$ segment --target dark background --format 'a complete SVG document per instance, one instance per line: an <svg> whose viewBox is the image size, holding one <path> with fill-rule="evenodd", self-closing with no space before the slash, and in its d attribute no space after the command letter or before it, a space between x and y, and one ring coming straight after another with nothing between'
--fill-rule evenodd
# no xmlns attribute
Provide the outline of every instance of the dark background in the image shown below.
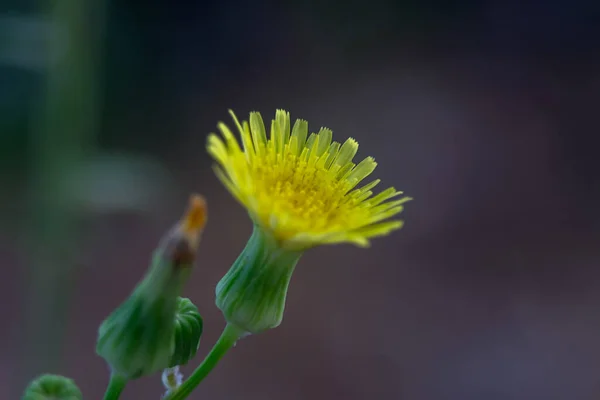
<svg viewBox="0 0 600 400"><path fill-rule="evenodd" d="M252 228L244 211L214 178L203 142L231 107L240 117L256 109L270 120L276 108L288 109L293 118L306 118L313 130L329 126L338 141L352 135L361 143L360 158L372 154L380 164L376 175L416 199L405 209L406 228L374 243L370 250L335 245L311 250L301 261L291 285L284 323L277 329L242 341L190 398L231 399L476 399L597 399L600 394L600 166L597 143L600 96L600 6L591 1L291 1L287 2L197 1L63 1L60 13L44 2L0 1L0 359L0 398L17 398L28 380L44 370L74 377L87 399L100 398L108 378L107 366L94 352L97 326L141 278L158 237L181 215L189 192L200 192L209 199L210 215L195 273L186 291L205 316L205 333L196 366L225 324L214 304L214 287L243 246ZM160 398L160 376L138 380L128 387L122 398ZM86 8L72 29L52 37L48 23L64 24L83 3ZM79 39L79 50L60 63L63 43Z"/></svg>

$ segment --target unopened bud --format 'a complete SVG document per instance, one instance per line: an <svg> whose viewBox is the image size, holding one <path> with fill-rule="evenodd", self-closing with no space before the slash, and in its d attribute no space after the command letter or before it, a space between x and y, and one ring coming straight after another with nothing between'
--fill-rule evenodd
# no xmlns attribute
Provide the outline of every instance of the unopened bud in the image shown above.
<svg viewBox="0 0 600 400"><path fill-rule="evenodd" d="M82 394L80 390L72 379L57 375L45 374L32 381L26 389L21 400L82 400Z"/></svg>
<svg viewBox="0 0 600 400"><path fill-rule="evenodd" d="M160 371L169 366L175 347L175 329L179 295L191 272L202 230L206 221L206 204L201 196L191 196L189 208L183 218L161 241L155 252L148 272L127 300L116 309L100 326L96 350L109 364L113 373L129 380Z"/></svg>
<svg viewBox="0 0 600 400"><path fill-rule="evenodd" d="M188 298L179 298L178 301L175 323L174 340L174 350L170 360L169 367L182 366L187 364L196 354L200 343L200 339L203 331L203 320L196 307Z"/></svg>

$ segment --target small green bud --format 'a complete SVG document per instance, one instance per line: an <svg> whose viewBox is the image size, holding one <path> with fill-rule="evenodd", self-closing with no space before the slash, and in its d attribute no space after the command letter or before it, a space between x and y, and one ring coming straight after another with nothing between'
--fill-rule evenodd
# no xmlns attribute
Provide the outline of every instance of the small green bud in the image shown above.
<svg viewBox="0 0 600 400"><path fill-rule="evenodd" d="M171 357L169 365L170 368L187 364L196 354L198 349L203 329L203 320L196 307L188 298L179 298L178 301L174 335L175 340L174 351Z"/></svg>
<svg viewBox="0 0 600 400"><path fill-rule="evenodd" d="M191 198L189 209L184 217L162 240L155 252L148 272L127 300L114 311L100 326L96 349L97 353L107 361L113 373L127 380L134 379L160 371L169 366L175 347L175 331L178 301L181 291L191 272L200 236L206 217L206 208L204 200L197 195Z"/></svg>
<svg viewBox="0 0 600 400"><path fill-rule="evenodd" d="M266 231L255 224L254 230L246 246L227 274L221 279L216 288L216 305L223 313L227 322L249 333L258 333L279 326L282 321L288 287L294 268L303 252L282 248L276 240Z"/></svg>
<svg viewBox="0 0 600 400"><path fill-rule="evenodd" d="M45 374L32 381L26 389L21 400L82 400L82 394L80 390L72 379L57 375Z"/></svg>

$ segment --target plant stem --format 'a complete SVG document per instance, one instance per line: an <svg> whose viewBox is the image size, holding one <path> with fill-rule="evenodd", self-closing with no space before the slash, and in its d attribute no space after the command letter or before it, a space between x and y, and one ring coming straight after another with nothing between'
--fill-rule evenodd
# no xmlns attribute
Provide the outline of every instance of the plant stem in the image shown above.
<svg viewBox="0 0 600 400"><path fill-rule="evenodd" d="M32 157L28 220L25 227L27 256L31 267L26 273L27 285L23 326L21 364L16 368L17 380L15 387L21 388L32 376L59 368L72 291L75 284L78 254L77 209L65 184L66 177L78 170L88 154L93 151L97 126L98 87L97 78L97 59L101 34L98 30L102 26L105 5L103 1L63 0L46 2L52 30L47 34L48 40L46 73L41 102L32 119L31 144Z"/></svg>
<svg viewBox="0 0 600 400"><path fill-rule="evenodd" d="M167 396L164 400L185 400L192 392L214 368L222 357L232 348L245 332L239 328L231 324L227 324L220 337L204 360L194 371L186 381L177 389Z"/></svg>
<svg viewBox="0 0 600 400"><path fill-rule="evenodd" d="M115 400L119 399L121 393L127 384L127 380L121 376L115 374L111 374L110 380L108 386L104 395L104 400Z"/></svg>

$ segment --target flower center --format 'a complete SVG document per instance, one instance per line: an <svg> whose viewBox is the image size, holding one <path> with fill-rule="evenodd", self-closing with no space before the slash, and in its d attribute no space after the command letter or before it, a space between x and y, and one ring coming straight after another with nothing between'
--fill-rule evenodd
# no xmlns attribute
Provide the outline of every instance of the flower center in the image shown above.
<svg viewBox="0 0 600 400"><path fill-rule="evenodd" d="M348 182L337 178L336 173L316 166L314 162L308 162L295 155L289 153L284 155L269 154L263 161L252 166L252 175L263 218L276 214L281 222L295 231L318 230L330 230L335 226L348 224L349 211L354 207L354 201L345 195L348 189Z"/></svg>

